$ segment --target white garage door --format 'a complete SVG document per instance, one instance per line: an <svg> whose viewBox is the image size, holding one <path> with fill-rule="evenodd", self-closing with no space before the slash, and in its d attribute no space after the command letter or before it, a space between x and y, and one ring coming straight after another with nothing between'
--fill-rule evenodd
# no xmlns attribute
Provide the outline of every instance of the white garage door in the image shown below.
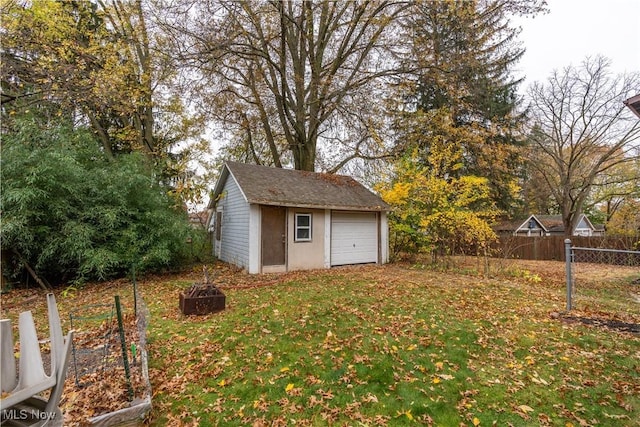
<svg viewBox="0 0 640 427"><path fill-rule="evenodd" d="M373 263L378 261L378 231L376 213L339 213L333 212L331 220L331 266L351 264L368 263Z"/></svg>

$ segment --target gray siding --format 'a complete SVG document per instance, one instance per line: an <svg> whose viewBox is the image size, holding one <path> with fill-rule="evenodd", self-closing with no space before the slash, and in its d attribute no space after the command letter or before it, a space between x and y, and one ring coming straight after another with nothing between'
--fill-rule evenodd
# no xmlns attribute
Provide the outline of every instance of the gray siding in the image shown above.
<svg viewBox="0 0 640 427"><path fill-rule="evenodd" d="M576 228L580 228L587 229L591 228L587 223L584 217L582 217L580 221L577 225Z"/></svg>
<svg viewBox="0 0 640 427"><path fill-rule="evenodd" d="M218 203L223 207L223 215L221 233L221 243L219 259L223 261L247 268L249 265L249 217L250 209L233 177L229 175L226 181L223 192L224 196Z"/></svg>

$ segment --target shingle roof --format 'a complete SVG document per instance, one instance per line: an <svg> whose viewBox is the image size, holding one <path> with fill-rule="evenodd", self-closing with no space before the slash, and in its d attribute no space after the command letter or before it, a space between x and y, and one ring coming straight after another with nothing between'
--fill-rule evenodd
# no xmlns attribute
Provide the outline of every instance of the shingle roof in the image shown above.
<svg viewBox="0 0 640 427"><path fill-rule="evenodd" d="M534 218L544 229L545 231L564 232L564 226L561 215L530 215L525 218L519 218L508 221L501 222L493 226L493 230L500 232L510 231L512 232L522 228L522 227L527 228L527 225L530 219Z"/></svg>
<svg viewBox="0 0 640 427"><path fill-rule="evenodd" d="M348 176L269 167L233 162L227 162L223 168L222 174L214 191L214 200L221 191L228 174L232 175L243 193L248 203L295 207L305 207L309 208L376 211L389 211L389 207L383 200L354 179Z"/></svg>
<svg viewBox="0 0 640 427"><path fill-rule="evenodd" d="M561 215L534 215L542 224L548 231L560 232L564 232L564 225L563 220Z"/></svg>
<svg viewBox="0 0 640 427"><path fill-rule="evenodd" d="M526 218L517 219L501 222L493 226L493 229L498 232L515 231L522 228L526 229L529 220L533 218L540 224L542 225L545 231L559 233L564 232L565 227L564 226L563 220L561 215L531 215ZM578 222L583 218L587 218L581 213Z"/></svg>
<svg viewBox="0 0 640 427"><path fill-rule="evenodd" d="M492 226L493 230L497 232L512 232L519 228L525 220L524 218L523 219L507 220L498 222Z"/></svg>

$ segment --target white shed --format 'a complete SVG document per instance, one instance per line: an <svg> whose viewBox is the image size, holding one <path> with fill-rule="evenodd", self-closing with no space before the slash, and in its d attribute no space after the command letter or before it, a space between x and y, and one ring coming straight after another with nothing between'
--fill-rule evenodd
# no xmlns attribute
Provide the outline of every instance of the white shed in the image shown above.
<svg viewBox="0 0 640 427"><path fill-rule="evenodd" d="M223 167L208 207L210 212L208 226L213 236L214 253L218 259L244 268L250 273L261 273L326 268L339 265L388 262L388 233L387 214L389 207L376 195L352 178L347 176L275 168L232 162L226 162Z"/></svg>

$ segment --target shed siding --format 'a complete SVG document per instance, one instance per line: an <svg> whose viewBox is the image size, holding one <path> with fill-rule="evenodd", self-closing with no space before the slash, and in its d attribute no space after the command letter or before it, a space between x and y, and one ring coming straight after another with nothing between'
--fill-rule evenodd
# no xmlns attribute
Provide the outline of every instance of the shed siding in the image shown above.
<svg viewBox="0 0 640 427"><path fill-rule="evenodd" d="M249 268L249 240L250 206L246 201L233 177L229 176L226 181L223 192L224 196L218 203L222 208L223 212L223 216L221 228L221 242L219 259L245 268Z"/></svg>
<svg viewBox="0 0 640 427"><path fill-rule="evenodd" d="M389 231L387 213L383 211L380 214L380 246L381 244L380 253L381 257L380 261L383 265L389 262Z"/></svg>
<svg viewBox="0 0 640 427"><path fill-rule="evenodd" d="M299 270L316 269L324 268L325 234L325 210L300 209L290 208L288 211L288 237L287 246L288 250L287 271ZM311 222L311 241L299 242L295 240L295 213L306 213L312 215Z"/></svg>

